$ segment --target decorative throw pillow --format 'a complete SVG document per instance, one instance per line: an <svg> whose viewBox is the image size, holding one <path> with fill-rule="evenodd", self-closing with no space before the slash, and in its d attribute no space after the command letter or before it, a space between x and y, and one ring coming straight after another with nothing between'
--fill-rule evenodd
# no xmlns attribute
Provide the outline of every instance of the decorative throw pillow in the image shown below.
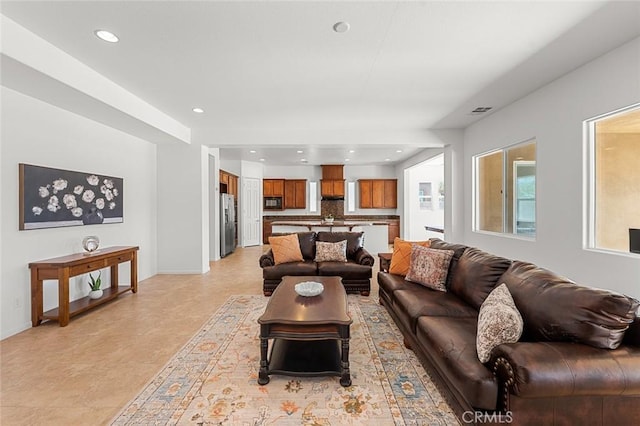
<svg viewBox="0 0 640 426"><path fill-rule="evenodd" d="M454 252L450 250L444 250L432 249L417 245L413 245L411 249L411 260L408 272L406 276L406 280L418 283L435 290L442 291L446 291L445 281L447 277L449 264L453 256Z"/></svg>
<svg viewBox="0 0 640 426"><path fill-rule="evenodd" d="M479 360L483 363L489 362L492 348L504 343L513 343L517 342L522 334L523 328L523 320L505 283L502 283L489 294L482 304L479 311L476 342L477 352Z"/></svg>
<svg viewBox="0 0 640 426"><path fill-rule="evenodd" d="M333 243L329 242L316 241L316 253L315 262L333 261L338 262L347 262L346 252L347 244L347 240L342 241Z"/></svg>
<svg viewBox="0 0 640 426"><path fill-rule="evenodd" d="M415 244L425 247L430 247L430 241L417 241L413 242L404 240L398 237L395 237L393 245L393 252L389 269L389 273L405 276L407 275L409 269L411 258L411 247Z"/></svg>
<svg viewBox="0 0 640 426"><path fill-rule="evenodd" d="M301 251L298 237L295 233L290 235L280 236L271 236L268 238L274 257L275 264L303 261L303 257Z"/></svg>

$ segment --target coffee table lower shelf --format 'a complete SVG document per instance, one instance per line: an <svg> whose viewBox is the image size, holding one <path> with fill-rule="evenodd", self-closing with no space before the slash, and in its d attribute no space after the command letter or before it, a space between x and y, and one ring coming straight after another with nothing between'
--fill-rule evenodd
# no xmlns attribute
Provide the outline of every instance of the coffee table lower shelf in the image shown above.
<svg viewBox="0 0 640 426"><path fill-rule="evenodd" d="M293 376L342 376L341 363L340 341L335 339L306 341L275 338L272 344L268 372L270 374L277 374Z"/></svg>

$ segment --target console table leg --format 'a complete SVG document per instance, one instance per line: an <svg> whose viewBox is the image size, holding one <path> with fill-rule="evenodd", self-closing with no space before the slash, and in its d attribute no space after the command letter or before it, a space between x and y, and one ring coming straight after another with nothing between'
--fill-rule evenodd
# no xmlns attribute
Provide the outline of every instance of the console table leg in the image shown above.
<svg viewBox="0 0 640 426"><path fill-rule="evenodd" d="M137 293L138 287L137 261L137 252L133 250L132 255L132 259L130 263L130 284L131 282L132 293Z"/></svg>
<svg viewBox="0 0 640 426"><path fill-rule="evenodd" d="M260 340L260 351L261 355L259 373L258 384L265 385L269 383L268 366L267 354L268 350L268 339L261 337Z"/></svg>
<svg viewBox="0 0 640 426"><path fill-rule="evenodd" d="M43 313L43 281L38 279L38 272L35 268L31 270L31 304L32 326L35 327L41 324L42 317Z"/></svg>
<svg viewBox="0 0 640 426"><path fill-rule="evenodd" d="M58 275L59 304L58 313L58 320L61 327L68 325L69 321L70 314L69 307L69 268L60 268Z"/></svg>

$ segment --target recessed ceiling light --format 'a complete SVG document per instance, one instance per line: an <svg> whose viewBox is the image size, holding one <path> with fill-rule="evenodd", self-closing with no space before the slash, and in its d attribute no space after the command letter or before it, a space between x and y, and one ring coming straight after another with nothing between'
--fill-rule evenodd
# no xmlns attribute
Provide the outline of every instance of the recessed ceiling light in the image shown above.
<svg viewBox="0 0 640 426"><path fill-rule="evenodd" d="M344 158L346 159L343 161L347 162L351 160L349 158Z"/></svg>
<svg viewBox="0 0 640 426"><path fill-rule="evenodd" d="M349 153L355 153L355 150L351 149L353 150L349 150Z"/></svg>
<svg viewBox="0 0 640 426"><path fill-rule="evenodd" d="M256 153L256 150L251 150L248 152L252 153Z"/></svg>
<svg viewBox="0 0 640 426"><path fill-rule="evenodd" d="M396 150L396 153L402 153L402 151L403 150L400 149Z"/></svg>
<svg viewBox="0 0 640 426"><path fill-rule="evenodd" d="M335 23L333 26L333 30L337 33L343 33L347 32L350 28L350 24L347 22L342 21Z"/></svg>
<svg viewBox="0 0 640 426"><path fill-rule="evenodd" d="M301 150L297 150L298 155L299 154L303 153L303 151Z"/></svg>
<svg viewBox="0 0 640 426"><path fill-rule="evenodd" d="M261 158L258 160L263 162L266 160L263 158Z"/></svg>
<svg viewBox="0 0 640 426"><path fill-rule="evenodd" d="M303 162L307 162L307 159L303 158L299 161Z"/></svg>
<svg viewBox="0 0 640 426"><path fill-rule="evenodd" d="M193 109L192 107L192 111L196 113L204 113L204 110L203 109L198 107L194 107Z"/></svg>
<svg viewBox="0 0 640 426"><path fill-rule="evenodd" d="M95 30L94 33L97 37L104 41L111 43L116 43L120 40L119 39L116 35L109 31L105 30Z"/></svg>
<svg viewBox="0 0 640 426"><path fill-rule="evenodd" d="M384 162L385 161L390 161L390 159L389 158L385 158Z"/></svg>

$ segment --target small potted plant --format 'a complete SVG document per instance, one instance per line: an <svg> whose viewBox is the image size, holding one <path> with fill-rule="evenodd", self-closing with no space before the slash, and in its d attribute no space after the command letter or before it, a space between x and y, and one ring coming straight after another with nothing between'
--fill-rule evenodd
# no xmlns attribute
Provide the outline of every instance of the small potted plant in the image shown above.
<svg viewBox="0 0 640 426"><path fill-rule="evenodd" d="M90 299L96 299L100 298L103 294L103 290L101 288L101 271L100 271L98 276L99 277L95 278L90 274L89 273L90 278L89 285L91 290L89 294Z"/></svg>
<svg viewBox="0 0 640 426"><path fill-rule="evenodd" d="M329 214L325 216L324 220L325 222L330 224L333 223L334 219L334 216L331 214Z"/></svg>

